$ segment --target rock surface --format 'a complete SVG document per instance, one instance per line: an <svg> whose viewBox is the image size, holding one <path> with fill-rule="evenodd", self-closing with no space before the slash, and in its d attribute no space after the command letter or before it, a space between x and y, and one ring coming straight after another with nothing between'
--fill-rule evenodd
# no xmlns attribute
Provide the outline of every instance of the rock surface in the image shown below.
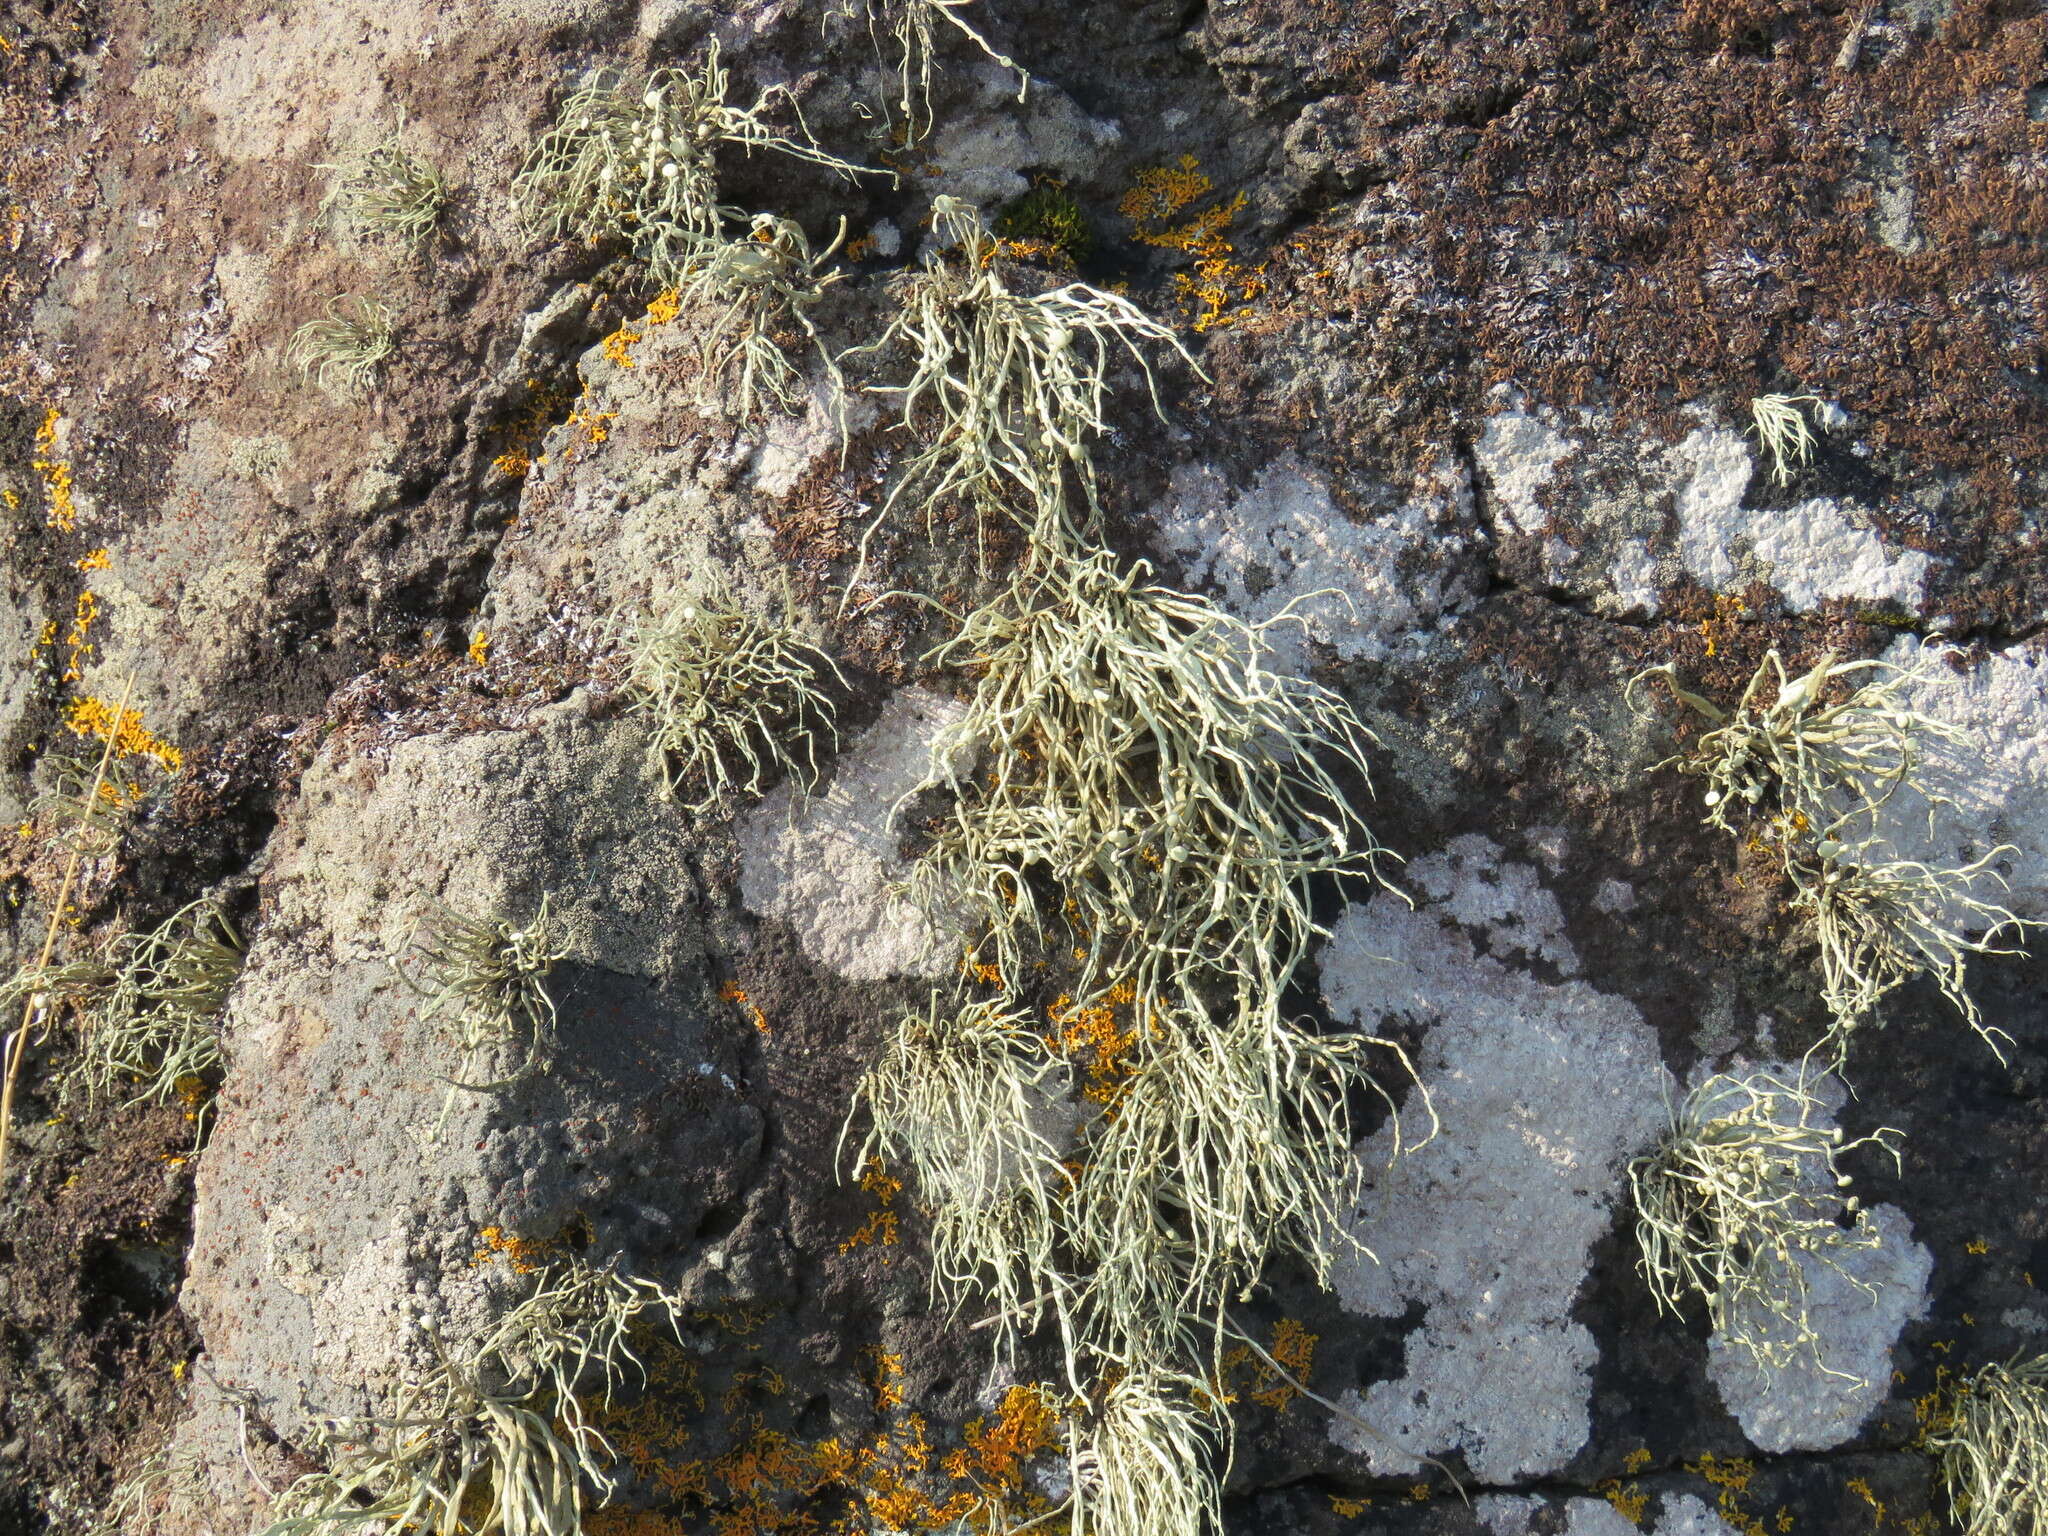
<svg viewBox="0 0 2048 1536"><path fill-rule="evenodd" d="M212 1117L62 1099L68 1024L28 1052L0 1206L0 1531L229 1536L261 1528L321 1417L363 1411L502 1312L550 1257L620 1263L677 1291L687 1322L611 1427L627 1475L591 1535L863 1527L848 1489L796 1477L757 1498L734 1470L770 1436L898 1465L915 1427L931 1481L1003 1399L983 1335L932 1297L918 1193L846 1164L841 1127L897 1016L952 982L959 948L892 892L926 832L929 743L976 681L928 654L1019 558L1015 534L956 506L876 520L905 453L890 359L846 357L847 401L792 330L809 404L749 420L701 363L715 311L664 304L620 250L531 236L510 191L528 146L583 70L722 56L744 98L777 85L859 179L763 153L722 162L724 198L855 238L811 321L835 354L878 335L940 193L1002 206L1056 188L1087 226L1076 266L1040 252L1039 280L1113 286L1175 326L1200 366L1161 364L1162 422L1134 369L1115 374L1097 458L1111 543L1249 621L1287 612L1280 662L1343 693L1375 733L1373 830L1406 861L1390 890L1317 889L1324 938L1289 1010L1391 1041L1384 1080L1416 1151L1368 1121L1350 1254L1327 1287L1280 1263L1240 1311L1261 1339L1291 1324L1309 1396L1240 1390L1227 1529L1318 1536L1843 1536L1938 1529L1945 1507L1920 1442L1929 1395L1959 1367L2048 1348L2048 976L2039 951L1973 960L1969 979L2003 1062L1921 981L1856 1039L1842 1128L1900 1130L1905 1162L1855 1165L1884 1241L1858 1288L1823 1297L1835 1376L1748 1381L1699 1318L1660 1316L1639 1276L1623 1170L1662 1130L1666 1092L1732 1062L1798 1059L1824 1023L1812 944L1768 867L1701 823L1696 786L1663 769L1676 721L1629 708L1626 679L1667 660L1702 693L1732 698L1763 657L1957 655L1921 704L1967 737L1886 807L1886 835L1909 857L1997 855L2017 913L2048 919L2048 186L2048 15L2004 0L1582 4L1580 0L977 1L958 10L1019 75L941 23L924 141L889 136L877 44L858 20L794 0L46 1L0 14L0 648L11 963L34 961L64 881L64 847L39 807L81 698L122 698L182 761L67 894L66 956L217 895L249 936ZM650 604L717 591L830 651L847 680L820 782L700 816L676 805L625 683L618 626ZM518 924L547 900L564 936L555 1066L506 1093L449 1093L456 1059L403 969L434 904ZM397 132L453 189L438 236L419 254L321 212L335 162ZM293 332L344 293L389 305L397 346L357 399L312 388L285 356ZM1813 396L1814 454L1780 477L1749 422L1759 394Z"/></svg>

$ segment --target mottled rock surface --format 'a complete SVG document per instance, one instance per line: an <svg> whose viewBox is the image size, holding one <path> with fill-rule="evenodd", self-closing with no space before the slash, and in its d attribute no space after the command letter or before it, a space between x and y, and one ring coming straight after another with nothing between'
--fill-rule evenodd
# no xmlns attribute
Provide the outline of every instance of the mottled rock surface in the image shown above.
<svg viewBox="0 0 2048 1536"><path fill-rule="evenodd" d="M668 308L617 249L535 240L510 194L525 149L582 70L723 56L745 98L778 84L836 153L899 173L847 179L767 154L723 163L725 199L856 237L813 322L835 353L878 335L941 192L1000 206L1054 185L1088 227L1077 268L1042 255L1035 280L1115 286L1177 327L1198 363L1117 375L1097 458L1111 543L1249 621L1276 617L1281 662L1345 694L1375 733L1373 830L1405 860L1387 889L1317 889L1321 939L1289 1010L1390 1041L1383 1080L1417 1151L1393 1160L1394 1123L1362 1109L1362 1193L1331 1286L1278 1264L1237 1316L1260 1339L1308 1336L1305 1397L1239 1371L1228 1528L1261 1536L1846 1536L1943 1528L1922 1435L1929 1395L1958 1368L2048 1348L2048 970L2034 953L1974 960L1970 980L2003 1062L1921 981L1857 1039L1841 1127L1902 1132L1903 1166L1858 1153L1853 1170L1884 1241L1855 1286L1817 1280L1826 1362L1847 1375L1754 1380L1699 1318L1659 1316L1637 1271L1624 1168L1661 1130L1667 1093L1731 1064L1796 1061L1825 1022L1812 947L1770 865L1700 824L1696 787L1663 770L1675 721L1632 711L1624 681L1667 660L1706 694L1733 695L1764 657L1956 655L1921 706L1968 737L1885 809L1902 852L1999 859L2015 911L2048 918L2048 15L2012 0L1213 0L1207 5L980 0L960 9L1030 85L942 25L926 141L891 140L869 33L804 0L36 0L0 11L0 754L11 963L33 960L65 871L37 797L79 697L123 694L183 763L73 891L66 954L218 895L250 938L211 1116L60 1100L65 1028L28 1052L0 1209L0 1532L85 1532L154 1453L168 1466L121 1536L242 1536L305 1461L309 1424L380 1403L442 1343L475 1337L551 1255L620 1263L677 1290L688 1316L612 1426L625 1476L592 1533L825 1529L861 1508L845 1487L793 1478L769 1519L734 1471L764 1440L900 1457L915 1423L932 1478L1001 1397L983 1335L932 1298L917 1194L852 1168L840 1143L852 1091L900 1013L951 982L959 949L896 892L934 808L916 795L929 744L975 681L928 654L1019 557L1015 533L955 506L875 520L904 454L888 358L847 358L846 432L807 344L807 409L744 420L700 361L713 314ZM678 808L622 681L620 616L715 591L826 648L846 678L819 780L698 816ZM565 936L555 1068L500 1094L448 1094L454 1058L399 966L434 904L523 923L546 896ZM450 209L422 254L321 216L331 163L396 131L448 179ZM391 306L398 346L358 400L311 388L284 356L296 327L358 292ZM1748 423L1764 392L1814 396L1815 453L1780 477ZM1161 218L1128 199L1166 172L1184 196Z"/></svg>

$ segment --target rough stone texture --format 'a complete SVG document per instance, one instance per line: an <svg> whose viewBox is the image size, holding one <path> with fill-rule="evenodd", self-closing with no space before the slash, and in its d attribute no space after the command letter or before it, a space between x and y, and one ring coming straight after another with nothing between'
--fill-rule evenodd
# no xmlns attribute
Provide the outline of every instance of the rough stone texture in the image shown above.
<svg viewBox="0 0 2048 1536"><path fill-rule="evenodd" d="M298 810L276 836L261 927L228 1019L235 1058L198 1190L194 1241L181 1303L205 1336L216 1381L258 1394L282 1430L310 1414L358 1412L406 1366L428 1329L458 1344L519 1281L476 1233L489 1226L542 1245L576 1229L608 1248L670 1247L741 1192L763 1135L759 1112L731 1087L734 1059L703 977L708 932L686 839L659 815L657 785L633 731L589 721L576 694L523 731L413 737L391 748L388 764L320 758L305 773ZM402 973L412 935L439 901L467 914L530 920L544 892L570 951L551 989L565 1015L556 1070L506 1095L458 1093L443 1124L444 1084L459 1062Z"/></svg>
<svg viewBox="0 0 2048 1536"><path fill-rule="evenodd" d="M1951 805L1897 796L1886 829L1901 851L2002 854L2017 911L2048 918L2048 442L2042 12L2003 0L1628 0L1140 0L975 0L960 11L1031 74L1029 90L942 25L926 143L891 141L867 27L791 0L37 1L0 13L0 650L0 804L9 951L31 957L63 878L62 847L31 806L79 692L132 700L185 765L74 889L67 955L216 893L253 939L226 1021L227 1071L204 1147L180 1113L59 1104L69 1025L29 1054L0 1211L0 1530L86 1532L117 1482L169 1445L181 1479L146 1516L150 1536L257 1530L309 1415L357 1407L517 1293L522 1273L485 1232L629 1264L687 1294L688 1335L653 1414L674 1437L629 1477L609 1535L706 1527L735 1503L675 1496L673 1479L766 1433L864 1447L919 1415L941 1457L992 1404L984 1339L930 1299L915 1195L861 1187L838 1145L850 1091L895 1017L953 969L885 890L920 836L922 735L974 682L923 660L954 612L991 595L1017 556L1015 533L960 506L875 521L907 442L891 415L901 359L851 358L843 439L814 357L804 414L743 422L699 370L707 314L662 320L620 253L530 239L508 193L527 143L584 68L688 60L715 38L742 94L782 84L832 149L900 174L847 181L762 154L723 165L728 200L866 238L812 318L837 351L875 335L939 192L997 201L1057 181L1094 237L1083 265L1019 279L1115 285L1180 328L1202 371L1162 363L1163 425L1131 369L1115 379L1098 457L1110 540L1251 620L1298 602L1283 661L1350 696L1380 741L1370 816L1409 893L1317 889L1332 935L1290 1007L1399 1042L1444 1120L1437 1141L1388 1169L1384 1126L1360 1145L1372 1182L1335 1294L1277 1264L1244 1316L1316 1334L1309 1384L1374 1423L1396 1450L1310 1400L1240 1401L1229 1529L1307 1536L1623 1536L1794 1530L1819 1536L1936 1528L1916 1409L1948 1370L2044 1345L2048 1267L2048 986L2037 951L1971 966L2003 1064L1917 983L1855 1045L1844 1129L1900 1128L1906 1164L1855 1169L1887 1232L1879 1309L1845 1298L1837 1342L1872 1388L1737 1382L1701 1320L1658 1317L1637 1276L1617 1171L1659 1123L1663 1084L1742 1060L1796 1058L1822 1023L1812 952L1767 864L1700 826L1696 787L1659 772L1676 722L1632 714L1620 685L1659 662L1723 697L1775 646L1791 664L1958 646L1957 681L1925 698L1971 745L1932 766ZM840 748L813 800L781 787L728 823L680 813L622 691L616 625L649 602L718 587L832 650L847 674ZM429 901L523 919L546 891L571 934L558 1071L440 1118L448 1053L390 964ZM456 189L440 243L419 259L319 218L329 163L398 127ZM401 345L365 398L337 403L284 364L293 329L356 291L393 306ZM1820 396L1815 459L1777 484L1745 428L1760 392ZM1208 179L1170 219L1140 227L1122 208L1142 171ZM900 1358L902 1403L876 1390L879 1357ZM825 1526L847 1511L828 1491L799 1512ZM1389 1075L1413 1132L1420 1094Z"/></svg>

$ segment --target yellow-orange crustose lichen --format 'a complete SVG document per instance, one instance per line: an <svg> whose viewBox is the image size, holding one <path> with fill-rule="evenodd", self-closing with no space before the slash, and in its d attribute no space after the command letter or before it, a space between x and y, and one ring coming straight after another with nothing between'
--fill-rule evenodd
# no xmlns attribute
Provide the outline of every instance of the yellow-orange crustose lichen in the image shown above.
<svg viewBox="0 0 2048 1536"><path fill-rule="evenodd" d="M476 631L467 648L467 654L470 661L479 667L488 666L490 653L490 637L487 629L479 627Z"/></svg>
<svg viewBox="0 0 2048 1536"><path fill-rule="evenodd" d="M479 1230L477 1247L470 1261L473 1266L492 1261L502 1256L508 1259L515 1273L533 1272L545 1266L560 1244L556 1240L522 1238L496 1225L489 1225Z"/></svg>
<svg viewBox="0 0 2048 1536"><path fill-rule="evenodd" d="M69 683L81 680L85 669L92 661L95 648L90 636L99 615L99 598L90 588L80 591L76 600L72 624L63 641L68 653L62 681ZM31 649L30 660L34 662L57 642L55 620L46 623L36 645Z"/></svg>
<svg viewBox="0 0 2048 1536"><path fill-rule="evenodd" d="M1685 1470L1703 1479L1717 1490L1717 1507L1722 1518L1744 1536L1767 1536L1766 1528L1761 1520L1741 1508L1739 1496L1747 1491L1756 1473L1754 1462L1745 1458L1723 1458L1706 1452L1698 1460L1685 1463Z"/></svg>
<svg viewBox="0 0 2048 1536"><path fill-rule="evenodd" d="M115 706L89 695L73 701L65 710L65 724L76 734L112 743L116 758L147 757L170 775L182 769L182 751L158 737L143 726L139 710L128 709L117 712Z"/></svg>
<svg viewBox="0 0 2048 1536"><path fill-rule="evenodd" d="M1608 1478L1593 1484L1593 1492L1603 1497L1623 1518L1639 1527L1649 1502L1649 1495L1639 1483L1631 1482L1625 1485L1617 1478Z"/></svg>
<svg viewBox="0 0 2048 1536"><path fill-rule="evenodd" d="M1194 258L1194 271L1174 273L1173 285L1187 313L1185 322L1199 333L1234 324L1240 308L1266 292L1267 263L1249 266L1240 260L1227 232L1247 201L1244 193L1204 208L1175 223L1176 217L1213 191L1213 183L1192 155L1183 155L1176 166L1143 169L1119 204L1119 212L1133 224L1133 237L1143 243L1183 252Z"/></svg>
<svg viewBox="0 0 2048 1536"><path fill-rule="evenodd" d="M48 522L60 530L70 531L75 528L76 509L73 498L73 477L71 468L57 456L56 443L61 414L54 406L46 410L43 422L35 434L32 467L44 483L49 502Z"/></svg>
<svg viewBox="0 0 2048 1536"><path fill-rule="evenodd" d="M893 1246L898 1242L898 1216L892 1206L903 1187L902 1180L888 1174L879 1159L870 1158L863 1167L859 1179L860 1187L876 1198L878 1206L855 1233L840 1243L838 1251L843 1254L864 1245Z"/></svg>
<svg viewBox="0 0 2048 1536"><path fill-rule="evenodd" d="M91 551L85 556L75 562L75 568L82 572L110 569L109 552L104 546Z"/></svg>
<svg viewBox="0 0 2048 1536"><path fill-rule="evenodd" d="M747 991L730 980L721 985L719 995L722 1000L734 1003L744 1009L756 1031L764 1037L772 1035L773 1031L760 1007L752 1002Z"/></svg>
<svg viewBox="0 0 2048 1536"><path fill-rule="evenodd" d="M1065 993L1047 1007L1047 1016L1056 1031L1046 1037L1049 1043L1066 1055L1085 1059L1083 1094L1091 1102L1112 1104L1121 1094L1135 1068L1129 1056L1137 1040L1140 1020L1134 1016L1128 1029L1117 1024L1117 1010L1131 1008L1137 1001L1135 987L1127 982L1119 982L1097 1002L1078 1005ZM1146 1010L1146 1026L1155 1029Z"/></svg>
<svg viewBox="0 0 2048 1536"><path fill-rule="evenodd" d="M606 359L619 368L633 368L638 364L631 354L632 345L642 339L643 333L622 324L618 329L606 336L601 343L601 350Z"/></svg>
<svg viewBox="0 0 2048 1536"><path fill-rule="evenodd" d="M1057 1443L1058 1406L1036 1387L1011 1387L994 1413L968 1422L960 1449L938 1455L923 1415L902 1412L902 1358L875 1351L875 1403L891 1422L853 1441L835 1436L808 1442L771 1425L770 1416L785 1410L788 1382L759 1364L740 1366L719 1398L717 1416L724 1424L709 1431L727 1446L722 1454L708 1454L694 1443L707 1427L679 1408L705 1412L704 1363L664 1346L649 1361L649 1390L635 1400L605 1406L594 1417L639 1479L678 1514L603 1513L587 1525L593 1536L666 1536L671 1527L721 1536L779 1536L783 1533L850 1536L883 1527L901 1532L1002 1531L1048 1506L1024 1484L1029 1462ZM829 1517L816 1506L820 1500L836 1500L841 1510Z"/></svg>
<svg viewBox="0 0 2048 1536"><path fill-rule="evenodd" d="M1294 1319L1282 1318L1275 1327L1270 1353L1275 1361L1296 1379L1306 1381L1313 1368L1314 1353L1320 1337ZM1250 1394L1252 1401L1276 1411L1283 1411L1300 1393L1292 1384L1262 1365L1259 1376L1268 1384L1255 1388Z"/></svg>
<svg viewBox="0 0 2048 1536"><path fill-rule="evenodd" d="M578 447L600 445L608 441L610 433L608 423L617 418L617 412L588 409L579 401L564 425L580 428L583 440L581 444L572 443L564 453L564 461L574 461Z"/></svg>

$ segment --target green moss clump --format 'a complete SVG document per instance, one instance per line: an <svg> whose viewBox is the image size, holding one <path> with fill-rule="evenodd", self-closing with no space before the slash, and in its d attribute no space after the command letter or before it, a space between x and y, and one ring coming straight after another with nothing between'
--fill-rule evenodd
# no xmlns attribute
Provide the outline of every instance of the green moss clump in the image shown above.
<svg viewBox="0 0 2048 1536"><path fill-rule="evenodd" d="M1094 249L1094 235L1082 207L1061 182L1047 179L1038 181L1032 189L1000 210L994 222L995 233L1007 242L1033 244L1072 265L1079 265Z"/></svg>

